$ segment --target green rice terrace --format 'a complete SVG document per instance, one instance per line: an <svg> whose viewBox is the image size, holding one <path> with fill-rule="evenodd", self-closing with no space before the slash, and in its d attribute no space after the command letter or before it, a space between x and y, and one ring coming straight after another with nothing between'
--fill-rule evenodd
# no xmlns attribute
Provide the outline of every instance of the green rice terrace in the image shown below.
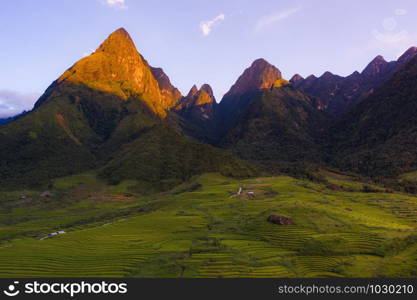
<svg viewBox="0 0 417 300"><path fill-rule="evenodd" d="M410 194L393 193L377 186L365 189L365 184L344 175L323 171L328 183L315 183L284 176L238 180L215 174L204 174L167 192L148 195L141 190L139 182L126 181L114 186L107 185L90 173L62 178L55 181L48 191L30 190L0 193L0 277L239 277L417 277L417 197ZM278 225L266 221L271 214L291 218L291 225Z"/></svg>

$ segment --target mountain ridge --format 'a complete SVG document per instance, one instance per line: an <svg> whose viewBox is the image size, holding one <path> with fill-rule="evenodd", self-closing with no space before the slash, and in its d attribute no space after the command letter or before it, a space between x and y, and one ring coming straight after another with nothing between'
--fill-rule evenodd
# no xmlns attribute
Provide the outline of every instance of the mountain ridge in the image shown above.
<svg viewBox="0 0 417 300"><path fill-rule="evenodd" d="M415 97L417 93L415 81L417 77L417 56L414 56L397 70L391 78L378 88L343 118L335 124L331 132L335 164L340 168L372 176L391 176L414 170L417 166L417 120L415 112L417 108Z"/></svg>
<svg viewBox="0 0 417 300"><path fill-rule="evenodd" d="M5 186L37 185L44 184L52 178L96 169L104 179L111 181L133 179L143 181L147 186L158 185L162 189L167 188L201 172L218 172L238 176L247 176L256 172L252 166L225 152L182 136L167 118L171 108L175 105L180 94L170 83L169 79L161 69L151 67L138 51L128 33L123 29L119 29L114 32L89 56L79 60L52 83L38 101L32 111L15 121L0 127L0 152L2 159L0 166L0 178ZM162 187L158 182L162 180L165 182ZM112 175L105 170L113 170ZM201 156L205 152L206 160ZM124 165L125 170L118 167Z"/></svg>

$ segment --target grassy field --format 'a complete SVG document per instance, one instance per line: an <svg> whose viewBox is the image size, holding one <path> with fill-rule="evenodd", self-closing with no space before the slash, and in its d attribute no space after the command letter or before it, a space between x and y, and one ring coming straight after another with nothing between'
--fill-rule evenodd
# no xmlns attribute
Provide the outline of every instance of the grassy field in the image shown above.
<svg viewBox="0 0 417 300"><path fill-rule="evenodd" d="M364 193L363 184L348 177L325 171L330 186L282 176L241 180L232 179L215 174L203 174L169 192L147 195L135 181L127 181L115 186L108 186L91 174L83 174L55 180L49 197L41 196L42 191L26 191L4 192L0 193L0 277L387 277L417 277L417 196L389 193L379 186L371 193ZM282 226L269 223L265 220L273 213L294 219L294 225ZM49 233L64 229L65 234L45 238ZM244 188L241 196L233 196L240 187ZM254 191L254 198L247 197L246 191Z"/></svg>

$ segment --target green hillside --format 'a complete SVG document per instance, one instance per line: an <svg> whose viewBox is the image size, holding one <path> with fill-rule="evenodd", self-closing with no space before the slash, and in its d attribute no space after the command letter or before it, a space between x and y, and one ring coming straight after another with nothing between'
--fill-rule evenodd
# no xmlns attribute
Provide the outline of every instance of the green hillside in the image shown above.
<svg viewBox="0 0 417 300"><path fill-rule="evenodd" d="M417 73L417 57L415 57L397 71L388 81L360 103L331 129L329 143L334 151L329 155L333 156L333 161L335 165L342 169L360 173L373 177L388 177L397 176L406 172L415 171L417 167L417 103L416 99L417 91L415 80Z"/></svg>
<svg viewBox="0 0 417 300"><path fill-rule="evenodd" d="M374 187L380 192L364 193L364 184L347 176L325 171L327 183L317 184L288 177L273 177L238 180L212 173L198 176L168 192L146 196L139 188L135 180L123 181L117 185L110 186L99 180L92 174L82 174L55 180L49 197L40 197L40 191L1 192L0 197L0 277L243 277L417 277L417 234L417 198L411 195L387 193L383 187ZM286 216L294 221L294 225L280 226L265 221L270 214ZM67 233L44 239L48 234L64 229ZM244 187L241 196L235 195L239 187ZM247 191L254 191L255 198L247 196Z"/></svg>
<svg viewBox="0 0 417 300"><path fill-rule="evenodd" d="M241 115L236 123L222 140L221 147L232 149L237 155L244 159L261 162L270 161L290 162L299 161L321 161L324 156L317 141L319 134L324 128L326 121L326 116L314 107L314 100L290 86L285 86L262 91L252 99L246 110Z"/></svg>
<svg viewBox="0 0 417 300"><path fill-rule="evenodd" d="M0 165L0 179L8 185L19 187L27 185L34 186L47 183L51 179L56 177L79 172L97 167L100 161L107 158L114 150L138 136L144 130L161 121L144 104L137 99L122 100L119 96L89 88L82 85L66 84L58 87L47 97L54 100L47 102L21 118L0 128L0 151L2 158ZM68 159L72 160L70 165Z"/></svg>
<svg viewBox="0 0 417 300"><path fill-rule="evenodd" d="M100 176L107 179L110 183L118 183L124 180L133 179L141 181L143 187L151 190L165 190L190 179L192 176L208 172L219 172L227 176L240 177L249 177L257 174L257 170L248 163L241 160L235 157L231 154L220 150L208 145L199 143L182 136L167 126L159 125L148 130L132 142L127 144L114 154L112 160L100 170Z"/></svg>

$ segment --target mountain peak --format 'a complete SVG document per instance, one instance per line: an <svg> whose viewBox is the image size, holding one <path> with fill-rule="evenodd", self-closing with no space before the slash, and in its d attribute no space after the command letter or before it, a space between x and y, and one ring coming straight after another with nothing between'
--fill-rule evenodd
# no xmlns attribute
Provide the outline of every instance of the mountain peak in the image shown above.
<svg viewBox="0 0 417 300"><path fill-rule="evenodd" d="M109 35L99 47L95 52L104 52L112 54L124 55L128 52L137 51L134 43L128 32L123 28L119 28Z"/></svg>
<svg viewBox="0 0 417 300"><path fill-rule="evenodd" d="M261 58L254 61L249 68L246 69L229 91L225 96L235 95L240 94L245 94L245 93L269 88L273 85L275 81L282 78L280 70L268 62L264 59Z"/></svg>
<svg viewBox="0 0 417 300"><path fill-rule="evenodd" d="M252 62L252 67L255 67L260 66L258 67L267 66L271 66L271 64L269 62L262 58L259 58Z"/></svg>
<svg viewBox="0 0 417 300"><path fill-rule="evenodd" d="M111 34L120 34L125 35L130 37L128 33L125 29L126 28L121 27L117 29Z"/></svg>
<svg viewBox="0 0 417 300"><path fill-rule="evenodd" d="M324 72L320 78L327 78L335 76L334 74L329 71L325 71L327 72Z"/></svg>
<svg viewBox="0 0 417 300"><path fill-rule="evenodd" d="M367 77L373 77L379 74L385 70L385 68L388 64L388 62L380 55L378 55L371 61L363 71L362 74L363 75Z"/></svg>
<svg viewBox="0 0 417 300"><path fill-rule="evenodd" d="M386 61L383 56L379 55L375 57L373 61L374 62L378 61L382 62L386 62Z"/></svg>
<svg viewBox="0 0 417 300"><path fill-rule="evenodd" d="M415 46L411 47L398 58L398 62L403 63L407 61L417 54L417 47L413 47Z"/></svg>
<svg viewBox="0 0 417 300"><path fill-rule="evenodd" d="M197 106L213 102L215 102L215 100L211 86L208 84L203 84L200 89L197 89L196 85L193 85L193 86L186 97L182 100L184 101L186 106Z"/></svg>
<svg viewBox="0 0 417 300"><path fill-rule="evenodd" d="M318 78L313 74L312 74L308 76L304 79L309 80L314 80Z"/></svg>
<svg viewBox="0 0 417 300"><path fill-rule="evenodd" d="M129 34L125 28L121 27L117 29L110 34L109 37L113 37L117 36L117 37L129 39L131 40L131 38Z"/></svg>
<svg viewBox="0 0 417 300"><path fill-rule="evenodd" d="M361 75L358 71L355 71L349 75L343 78L346 78L344 79L355 80L360 80L358 79L362 76Z"/></svg>
<svg viewBox="0 0 417 300"><path fill-rule="evenodd" d="M151 71L153 75L157 81L162 94L162 101L164 106L169 108L175 105L181 97L181 93L177 88L173 86L169 78L163 70L164 69L160 68L151 67Z"/></svg>
<svg viewBox="0 0 417 300"><path fill-rule="evenodd" d="M200 89L200 91L203 91L207 93L210 97L214 98L213 93L213 91L210 85L208 84L203 84Z"/></svg>
<svg viewBox="0 0 417 300"><path fill-rule="evenodd" d="M295 83L300 81L304 79L300 74L295 74L290 80L291 83Z"/></svg>
<svg viewBox="0 0 417 300"><path fill-rule="evenodd" d="M191 98L195 96L198 92L198 89L196 85L194 84L187 95L186 98Z"/></svg>
<svg viewBox="0 0 417 300"><path fill-rule="evenodd" d="M178 104L174 109L185 117L193 119L193 118L202 119L206 120L211 119L214 113L214 108L216 104L217 104L213 95L213 91L209 84L203 84L199 90L197 88L194 84L187 96L182 98Z"/></svg>
<svg viewBox="0 0 417 300"><path fill-rule="evenodd" d="M198 97L196 97L195 104L193 104L198 106L201 105L215 102L215 100L211 86L207 84L203 84L198 92Z"/></svg>

